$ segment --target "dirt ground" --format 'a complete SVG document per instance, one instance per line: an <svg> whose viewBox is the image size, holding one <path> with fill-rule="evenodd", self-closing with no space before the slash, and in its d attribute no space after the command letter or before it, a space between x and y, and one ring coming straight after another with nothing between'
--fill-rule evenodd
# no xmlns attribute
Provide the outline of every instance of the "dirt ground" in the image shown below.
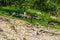
<svg viewBox="0 0 60 40"><path fill-rule="evenodd" d="M0 40L60 40L60 30L47 28L43 28L42 26L38 26L41 28L36 28L35 26L37 25L33 25L25 21L21 20L11 19L1 16L0 17Z"/></svg>

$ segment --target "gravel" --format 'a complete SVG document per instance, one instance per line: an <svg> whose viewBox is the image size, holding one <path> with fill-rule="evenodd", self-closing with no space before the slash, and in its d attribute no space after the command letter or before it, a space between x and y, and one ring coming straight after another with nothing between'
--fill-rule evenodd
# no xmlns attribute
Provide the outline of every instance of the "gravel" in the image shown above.
<svg viewBox="0 0 60 40"><path fill-rule="evenodd" d="M60 40L60 29L59 31L55 29L51 29L45 28L42 27L38 28L31 26L32 24L29 23L21 20L11 19L8 18L7 20L10 20L8 21L7 22L5 17L0 17L0 40ZM13 28L15 29L12 29L12 27L13 25L14 27ZM5 19L5 20L4 21L4 19ZM31 27L28 27L29 26ZM57 35L56 36L56 34L57 34Z"/></svg>

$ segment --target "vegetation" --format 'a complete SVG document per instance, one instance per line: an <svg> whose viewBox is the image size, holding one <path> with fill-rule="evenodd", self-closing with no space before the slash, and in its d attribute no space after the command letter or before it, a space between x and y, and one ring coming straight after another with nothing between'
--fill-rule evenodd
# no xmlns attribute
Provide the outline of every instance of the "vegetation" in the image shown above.
<svg viewBox="0 0 60 40"><path fill-rule="evenodd" d="M29 22L34 24L39 23L40 25L46 26L46 27L60 28L59 26L60 26L60 19L59 18L60 18L60 5L59 4L60 4L60 0L0 0L0 16L8 16L8 17L15 17L16 19L21 19ZM26 16L21 17L21 14L23 14L24 15L24 12L26 12L27 13L27 17ZM51 18L51 16L57 17L56 18ZM14 11L15 12L15 14L14 14L15 16L12 15ZM16 14L20 16L16 16ZM12 16L11 15L12 15ZM28 18L29 17L29 18Z"/></svg>

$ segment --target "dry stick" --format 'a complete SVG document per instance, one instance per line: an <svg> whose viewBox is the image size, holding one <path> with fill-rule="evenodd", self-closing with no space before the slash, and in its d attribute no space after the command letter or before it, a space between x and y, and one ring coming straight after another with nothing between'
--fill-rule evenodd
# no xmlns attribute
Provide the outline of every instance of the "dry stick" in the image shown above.
<svg viewBox="0 0 60 40"><path fill-rule="evenodd" d="M17 31L14 26L11 26L11 27L17 34Z"/></svg>
<svg viewBox="0 0 60 40"><path fill-rule="evenodd" d="M13 25L10 21L9 23L13 26L10 27L17 33L17 31L14 25L15 24L15 20Z"/></svg>
<svg viewBox="0 0 60 40"><path fill-rule="evenodd" d="M7 39L7 36L4 34L0 33L0 35L4 36L5 39Z"/></svg>
<svg viewBox="0 0 60 40"><path fill-rule="evenodd" d="M60 35L60 33L51 32L42 30L38 32L49 33L55 35Z"/></svg>

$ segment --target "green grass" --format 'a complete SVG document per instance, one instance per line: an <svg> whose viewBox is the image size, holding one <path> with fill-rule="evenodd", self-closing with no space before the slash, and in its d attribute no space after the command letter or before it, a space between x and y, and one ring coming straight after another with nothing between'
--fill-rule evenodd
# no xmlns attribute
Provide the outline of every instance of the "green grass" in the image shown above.
<svg viewBox="0 0 60 40"><path fill-rule="evenodd" d="M12 7L7 6L7 7L0 6L0 10L4 11L11 12L23 13L24 11L24 10Z"/></svg>
<svg viewBox="0 0 60 40"><path fill-rule="evenodd" d="M26 10L26 12L30 13L28 14L36 15L42 18L38 20L36 19L32 19L32 24L34 24L38 23L43 26L48 27L60 29L60 24L54 25L50 25L49 26L48 21L54 20L58 22L60 22L60 19L59 18L55 19L51 19L50 16L52 16L48 13L42 11L30 9ZM10 15L9 14L7 11L14 12L24 13L22 12L25 12L20 9L15 8L11 7L0 7L0 16L4 16L10 18L21 20L23 20L31 23L31 20L29 19L23 18L25 17L21 18L14 17Z"/></svg>

